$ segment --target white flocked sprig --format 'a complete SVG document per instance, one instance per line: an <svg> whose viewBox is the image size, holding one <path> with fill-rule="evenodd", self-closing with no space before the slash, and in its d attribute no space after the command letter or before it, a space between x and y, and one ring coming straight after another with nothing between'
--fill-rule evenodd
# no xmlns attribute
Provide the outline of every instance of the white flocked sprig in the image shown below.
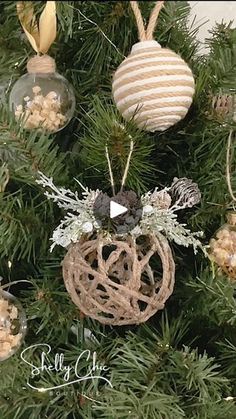
<svg viewBox="0 0 236 419"><path fill-rule="evenodd" d="M141 219L136 227L128 233L121 234L125 236L129 234L134 237L143 234L151 234L163 233L167 239L185 247L192 246L195 253L202 245L199 239L204 234L201 232L192 232L183 224L179 223L177 219L176 211L191 207L199 202L201 196L197 185L190 180L185 178L179 179L175 178L171 186L160 190L156 189L152 192L148 192L140 197L143 206L143 210ZM51 251L57 245L67 248L71 243L75 243L84 235L99 231L107 235L109 232L105 231L96 219L93 212L94 203L101 191L99 190L94 191L84 187L78 182L83 191L80 198L78 192L73 192L69 189L55 186L52 178L47 178L44 174L40 172L40 177L37 181L37 183L48 189L45 193L48 199L52 199L61 208L65 210L66 214L59 226L53 232Z"/></svg>

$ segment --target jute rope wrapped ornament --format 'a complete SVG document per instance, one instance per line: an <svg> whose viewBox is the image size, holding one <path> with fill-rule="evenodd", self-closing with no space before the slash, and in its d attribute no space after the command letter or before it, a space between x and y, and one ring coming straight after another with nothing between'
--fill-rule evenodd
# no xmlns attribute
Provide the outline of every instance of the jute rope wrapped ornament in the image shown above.
<svg viewBox="0 0 236 419"><path fill-rule="evenodd" d="M37 24L34 12L34 8L32 2L17 2L17 8L18 16L27 37L32 47L36 51L37 55L29 59L27 65L27 69L28 73L22 76L14 85L10 94L10 106L17 120L20 120L22 126L27 129L41 128L50 132L56 132L65 127L73 116L75 105L75 99L72 87L67 80L56 72L56 65L54 59L46 54L56 37L56 6L55 1L47 1L44 9Z"/></svg>
<svg viewBox="0 0 236 419"><path fill-rule="evenodd" d="M130 55L122 62L114 74L112 88L114 100L118 109L126 120L133 119L139 128L152 132L157 131L164 131L185 117L192 102L194 93L194 79L190 68L181 57L171 50L161 47L159 43L153 39L153 34L158 16L164 2L163 1L157 2L151 14L146 31L145 29L141 13L137 1L130 1L136 20L138 29L140 42L136 43L132 48Z"/></svg>
<svg viewBox="0 0 236 419"><path fill-rule="evenodd" d="M83 238L77 243L71 245L63 261L63 275L66 287L73 301L84 314L97 320L104 324L117 325L139 324L146 321L159 310L163 309L166 301L172 293L175 280L175 266L171 250L168 242L162 234L155 235L146 235L143 245L137 245L137 239L130 237L122 240L115 236L108 238L99 235L95 238ZM159 255L161 259L163 272L162 277L157 280L149 263L152 255ZM104 260L104 251L107 247L109 255Z"/></svg>

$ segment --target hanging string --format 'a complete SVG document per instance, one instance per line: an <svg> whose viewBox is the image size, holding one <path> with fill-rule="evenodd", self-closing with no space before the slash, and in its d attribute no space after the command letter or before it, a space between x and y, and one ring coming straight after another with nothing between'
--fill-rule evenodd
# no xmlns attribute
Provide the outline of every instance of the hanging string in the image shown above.
<svg viewBox="0 0 236 419"><path fill-rule="evenodd" d="M130 143L130 148L129 153L126 164L124 172L122 179L120 191L121 192L123 191L128 174L129 169L132 155L134 148L134 142L131 138ZM106 145L105 149L105 153L108 165L110 180L111 185L112 189L113 196L115 196L115 185L114 178L112 170L111 162L109 154L108 148Z"/></svg>
<svg viewBox="0 0 236 419"><path fill-rule="evenodd" d="M155 28L156 24L160 11L164 4L164 0L162 1L157 2L153 10L149 19L149 21L146 32L146 38L147 40L151 40L153 39L153 35Z"/></svg>
<svg viewBox="0 0 236 419"><path fill-rule="evenodd" d="M128 172L133 151L134 147L134 143L132 139L131 138L130 145L130 149L124 173L122 180L120 192L124 192L123 191L128 174Z"/></svg>
<svg viewBox="0 0 236 419"><path fill-rule="evenodd" d="M109 155L108 147L106 145L105 149L105 153L108 165L110 180L111 185L112 189L113 197L115 194L115 186L113 174L112 169L111 163Z"/></svg>
<svg viewBox="0 0 236 419"><path fill-rule="evenodd" d="M231 156L232 144L232 135L233 131L231 129L229 134L227 146L226 161L226 177L228 189L231 197L234 202L236 202L236 196L235 196L232 188L231 179L231 164L233 156L233 152Z"/></svg>
<svg viewBox="0 0 236 419"><path fill-rule="evenodd" d="M138 28L139 36L140 41L145 41L146 39L146 33L142 16L141 12L138 5L137 1L130 1L130 4L134 14Z"/></svg>
<svg viewBox="0 0 236 419"><path fill-rule="evenodd" d="M163 7L164 1L164 0L157 2L150 16L146 31L145 28L144 23L140 9L137 1L130 1L130 4L134 14L136 21L138 29L139 35L139 40L142 41L152 40L153 39L153 35L158 17L161 9Z"/></svg>

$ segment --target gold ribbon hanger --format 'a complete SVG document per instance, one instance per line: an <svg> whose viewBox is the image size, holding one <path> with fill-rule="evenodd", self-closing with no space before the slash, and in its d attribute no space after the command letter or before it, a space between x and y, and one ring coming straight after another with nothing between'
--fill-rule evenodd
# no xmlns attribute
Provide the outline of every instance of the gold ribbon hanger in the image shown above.
<svg viewBox="0 0 236 419"><path fill-rule="evenodd" d="M17 3L17 11L18 17L25 33L31 45L37 54L46 54L56 37L57 28L56 13L56 1L47 1L44 9L39 19L38 24L34 12L34 7L33 2L29 1L21 1Z"/></svg>

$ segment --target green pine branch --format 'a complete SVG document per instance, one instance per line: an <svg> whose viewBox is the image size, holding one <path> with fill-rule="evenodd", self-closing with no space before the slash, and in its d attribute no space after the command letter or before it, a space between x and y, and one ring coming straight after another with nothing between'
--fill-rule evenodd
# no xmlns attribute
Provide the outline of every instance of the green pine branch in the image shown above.
<svg viewBox="0 0 236 419"><path fill-rule="evenodd" d="M0 110L0 161L5 164L7 164L10 174L10 178L15 181L19 181L30 184L35 184L35 177L37 176L37 172L40 171L55 178L59 178L63 174L65 180L67 170L65 163L67 158L66 154L59 154L59 147L55 145L53 138L50 135L33 130L29 131L23 129L14 119L9 110L8 110L3 106Z"/></svg>
<svg viewBox="0 0 236 419"><path fill-rule="evenodd" d="M33 260L40 255L44 255L48 253L49 247L49 240L52 233L52 227L48 228L48 226L53 226L54 217L51 205L45 198L43 202L41 199L42 195L37 195L34 197L28 195L27 200L20 189L16 192L10 194L6 193L0 197L0 245L1 257L8 257L12 262L15 258L19 260L22 259Z"/></svg>
<svg viewBox="0 0 236 419"><path fill-rule="evenodd" d="M149 179L155 171L153 164L148 160L153 149L153 144L150 138L138 129L131 123L124 122L116 109L108 103L103 103L99 98L95 97L90 110L84 123L86 127L85 133L81 141L82 149L80 156L81 160L85 162L87 166L88 173L95 178L96 184L100 178L102 183L107 188L109 184L109 175L108 164L106 158L106 145L108 150L116 186L116 191L118 192L126 165L130 149L131 138L134 143L134 148L129 169L126 186L134 190L138 193L145 190Z"/></svg>

